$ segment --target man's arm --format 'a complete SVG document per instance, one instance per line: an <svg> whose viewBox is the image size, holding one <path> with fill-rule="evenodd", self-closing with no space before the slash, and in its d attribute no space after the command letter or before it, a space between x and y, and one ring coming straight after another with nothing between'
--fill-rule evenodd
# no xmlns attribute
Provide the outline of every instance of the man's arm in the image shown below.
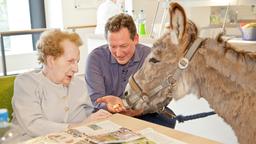
<svg viewBox="0 0 256 144"><path fill-rule="evenodd" d="M100 60L101 60L100 55L97 55L97 54L93 52L89 54L85 71L85 80L87 84L88 93L91 99L94 106L99 109L103 108L106 109L106 108L105 104L101 104L95 103L97 99L103 96L105 96L106 90L105 92L104 77L101 69Z"/></svg>

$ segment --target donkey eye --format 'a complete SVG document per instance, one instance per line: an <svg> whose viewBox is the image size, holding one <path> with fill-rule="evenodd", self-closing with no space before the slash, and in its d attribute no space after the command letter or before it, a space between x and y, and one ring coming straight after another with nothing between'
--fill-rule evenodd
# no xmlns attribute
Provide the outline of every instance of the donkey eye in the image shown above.
<svg viewBox="0 0 256 144"><path fill-rule="evenodd" d="M160 62L160 61L154 58L150 58L149 61L150 62L156 63Z"/></svg>
<svg viewBox="0 0 256 144"><path fill-rule="evenodd" d="M125 91L124 95L127 96L128 96L128 91Z"/></svg>

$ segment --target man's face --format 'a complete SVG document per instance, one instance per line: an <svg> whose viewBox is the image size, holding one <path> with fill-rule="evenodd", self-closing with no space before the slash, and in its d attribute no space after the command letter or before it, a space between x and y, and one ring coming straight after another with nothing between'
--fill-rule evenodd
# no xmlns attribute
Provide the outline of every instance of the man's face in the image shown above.
<svg viewBox="0 0 256 144"><path fill-rule="evenodd" d="M130 38L130 34L127 28L122 28L117 32L108 32L107 39L110 51L112 55L117 61L118 63L124 65L122 64L127 64L129 61L133 56L135 52L135 46L138 42L138 35L135 36L133 40L131 39Z"/></svg>
<svg viewBox="0 0 256 144"><path fill-rule="evenodd" d="M80 57L80 52L78 47L72 42L68 40L65 40L61 42L61 46L62 46L64 50L64 54L61 56L55 59L52 59L51 63L52 77L54 78L54 82L59 84L68 85L76 72L78 72L78 64Z"/></svg>

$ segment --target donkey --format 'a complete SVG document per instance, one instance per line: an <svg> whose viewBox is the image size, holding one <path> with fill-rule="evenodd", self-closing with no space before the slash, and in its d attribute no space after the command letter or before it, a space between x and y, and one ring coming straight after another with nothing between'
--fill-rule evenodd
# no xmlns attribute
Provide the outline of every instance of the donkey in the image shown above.
<svg viewBox="0 0 256 144"><path fill-rule="evenodd" d="M183 8L178 3L171 3L169 8L170 22L169 31L159 38L153 45L152 51L146 59L142 67L134 75L130 77L129 82L124 93L124 97L123 101L126 107L134 109L144 109L144 113L158 112L163 110L169 103L173 99L179 99L190 93L193 93L200 97L205 98L218 115L222 117L233 129L238 139L239 143L244 144L253 144L256 140L256 109L256 53L252 52L247 52L238 48L231 46L228 42L224 41L219 36L216 40L211 38L203 39L199 37L197 27L191 21L187 19Z"/></svg>

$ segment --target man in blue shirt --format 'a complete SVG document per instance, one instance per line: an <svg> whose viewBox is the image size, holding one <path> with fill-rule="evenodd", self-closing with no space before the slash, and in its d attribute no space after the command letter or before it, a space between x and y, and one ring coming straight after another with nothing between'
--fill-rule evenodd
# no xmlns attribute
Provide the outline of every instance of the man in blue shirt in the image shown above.
<svg viewBox="0 0 256 144"><path fill-rule="evenodd" d="M85 73L85 79L87 83L88 93L93 103L97 109L101 109L101 108L109 110L105 103L95 103L98 98L109 96L112 97L122 97L123 93L128 82L129 77L137 71L142 65L145 59L150 52L150 48L146 46L139 44L139 37L137 33L135 24L131 16L124 14L119 14L110 18L105 26L105 37L108 43L93 50L89 55L87 62ZM139 111L129 110L131 111L126 111L126 115L136 116L140 115L143 111ZM152 121L143 118L145 116L140 116L141 118L145 120ZM150 115L150 119L156 116ZM165 125L160 122L160 124ZM158 123L158 121L155 122Z"/></svg>

